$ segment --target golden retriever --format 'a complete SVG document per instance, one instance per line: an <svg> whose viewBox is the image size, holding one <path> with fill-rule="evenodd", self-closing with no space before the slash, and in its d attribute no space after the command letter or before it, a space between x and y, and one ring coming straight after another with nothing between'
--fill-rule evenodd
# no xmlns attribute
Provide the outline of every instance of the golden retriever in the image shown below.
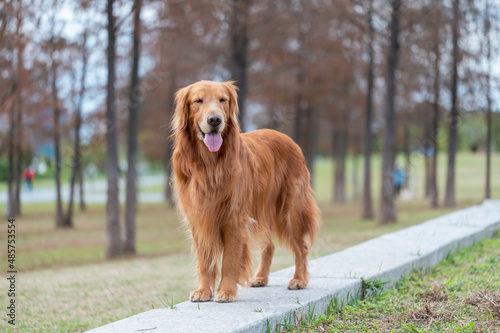
<svg viewBox="0 0 500 333"><path fill-rule="evenodd" d="M233 302L237 296L237 284L249 284L253 287L267 286L274 249L273 239L274 235L293 252L295 259L295 275L288 285L288 289L303 289L308 284L307 256L320 225L320 212L310 187L310 176L301 149L287 136L276 131L266 129L240 134L236 86L231 82L200 81L178 91L176 95L176 106L172 121L174 148L172 160L174 171L174 188L177 198L179 210L185 221L192 237L193 245L198 261L199 288L190 293L190 300L194 302L210 301L214 297L215 285L218 275L218 262L223 253L220 283L214 301L219 302ZM251 243L261 247L261 261L256 273L251 279L252 267Z"/></svg>

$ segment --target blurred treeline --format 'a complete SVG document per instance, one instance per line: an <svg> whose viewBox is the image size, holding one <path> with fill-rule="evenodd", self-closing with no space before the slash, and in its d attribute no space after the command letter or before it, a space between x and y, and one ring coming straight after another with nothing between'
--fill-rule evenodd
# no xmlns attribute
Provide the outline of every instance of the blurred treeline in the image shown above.
<svg viewBox="0 0 500 333"><path fill-rule="evenodd" d="M471 112L461 116L464 120L459 127L459 143L458 147L459 151L465 151L480 152L484 151L484 146L486 134L486 128L484 125L484 115L480 112ZM154 147L141 144L141 154L148 163L148 169L152 172L162 172L164 169L164 156L161 150L162 146L156 141L151 143L157 145L156 152L150 152ZM98 173L105 173L105 145L93 147L92 154L86 152L86 148L83 149L85 159L83 162L84 166L92 163L96 166ZM55 168L53 159L48 158L42 154L37 158L46 162L47 168L45 174L37 174L37 179L50 179L54 177ZM7 180L8 168L8 161L5 149L8 147L2 146L3 150L0 156L0 181L4 182ZM22 165L29 166L35 157L35 150L36 146L27 146L23 152L23 156ZM320 140L317 155L327 157L331 156L330 147L331 143L326 140ZM494 114L492 127L497 134L500 130L500 115ZM381 146L381 136L375 136L373 145L375 153L380 152ZM496 152L500 151L500 135L494 135L492 145ZM348 154L359 154L359 147L351 146ZM443 150L446 146L446 137L442 137L439 143ZM63 173L65 179L69 178L70 172L69 168L64 168ZM421 127L415 124L413 131L419 133L421 132ZM412 149L417 149L422 147L412 145ZM443 124L441 131L446 132ZM160 137L160 143L164 138ZM68 138L70 141L70 136L68 132Z"/></svg>
<svg viewBox="0 0 500 333"><path fill-rule="evenodd" d="M359 155L381 151L387 122L386 108L392 97L395 106L394 153L417 151L430 158L429 148L443 151L447 148L451 109L458 110L457 148L463 150L500 150L499 82L499 0L391 0L219 0L215 1L171 0L113 1L1 0L0 5L0 179L19 184L20 172L36 158L47 160L49 174L82 182L82 171L89 163L104 173L109 150L106 146L110 125L105 112L109 110L110 87L116 89L113 112L116 116L119 167L125 173L127 140L131 136L129 114L138 103L138 159L162 169L169 164L171 149L168 127L173 105L173 95L177 89L199 80L235 80L240 89L241 124L244 131L265 127L277 129L290 135L302 148L310 169L316 155L331 156L337 161L336 181L343 182L347 154ZM388 76L395 66L395 94L388 92ZM132 80L134 59L138 60L138 81ZM113 55L109 57L110 31L114 33ZM491 145L487 144L487 123L491 124ZM110 82L110 61L117 72ZM134 41L140 41L138 49L134 49ZM453 90L458 98L453 104Z"/></svg>

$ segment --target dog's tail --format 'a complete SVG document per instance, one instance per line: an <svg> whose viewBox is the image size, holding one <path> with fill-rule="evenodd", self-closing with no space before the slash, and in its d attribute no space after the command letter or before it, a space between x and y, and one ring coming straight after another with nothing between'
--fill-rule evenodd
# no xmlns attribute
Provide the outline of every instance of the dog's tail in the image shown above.
<svg viewBox="0 0 500 333"><path fill-rule="evenodd" d="M305 203L302 205L301 210L302 221L305 235L309 236L310 242L310 247L314 243L321 224L321 215L319 207L313 195L313 191L310 187L306 189L305 198Z"/></svg>

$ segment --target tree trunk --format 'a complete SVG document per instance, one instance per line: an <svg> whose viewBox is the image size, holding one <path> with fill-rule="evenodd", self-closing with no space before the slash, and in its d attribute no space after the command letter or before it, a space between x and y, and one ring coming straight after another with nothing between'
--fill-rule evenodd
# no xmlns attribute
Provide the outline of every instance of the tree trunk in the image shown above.
<svg viewBox="0 0 500 333"><path fill-rule="evenodd" d="M20 196L21 192L21 177L23 169L22 168L23 159L22 144L23 131L22 126L22 103L20 100L17 109L18 110L17 115L17 129L16 152L16 156L17 160L16 163L15 182L15 210L16 216L21 216L21 200Z"/></svg>
<svg viewBox="0 0 500 333"><path fill-rule="evenodd" d="M139 78L138 72L139 68L141 33L141 24L140 17L142 4L142 0L134 0L134 21L133 44L133 58L129 96L129 112L128 135L128 150L127 155L128 159L127 180L126 196L125 219L125 235L124 252L131 254L136 253L136 220L137 198L137 165L138 143L138 133L139 129L138 122L138 114L140 105Z"/></svg>
<svg viewBox="0 0 500 333"><path fill-rule="evenodd" d="M305 150L304 141L305 141L303 133L304 131L305 113L308 111L306 106L307 102L303 100L302 92L302 88L305 81L305 74L301 66L299 60L299 64L296 77L296 84L295 99L294 103L295 107L294 132L294 141L300 146L303 151Z"/></svg>
<svg viewBox="0 0 500 333"><path fill-rule="evenodd" d="M171 184L171 178L173 170L172 163L171 161L174 147L173 146L173 141L170 135L167 135L166 141L165 160L166 181L165 186L165 198L171 208L173 208L175 205L174 195ZM176 71L174 66L172 66L171 75L171 80L168 93L167 94L167 119L169 120L173 117L174 109L175 89L177 84L176 81Z"/></svg>
<svg viewBox="0 0 500 333"><path fill-rule="evenodd" d="M432 160L429 155L427 151L429 150L426 147L426 151L424 154L425 177L425 181L424 194L425 198L430 198L431 194L431 188L432 168Z"/></svg>
<svg viewBox="0 0 500 333"><path fill-rule="evenodd" d="M7 217L12 218L20 215L20 203L22 160L22 101L21 96L22 90L21 88L23 79L22 70L24 63L23 57L24 47L21 41L18 41L17 54L17 70L14 79L12 92L14 99L10 110L11 114L11 133L9 133L9 150L8 173L9 171L8 182L9 199L7 210ZM19 35L23 20L20 14L23 4L16 13L16 35ZM7 47L13 54L16 49L15 47ZM4 16L2 27L6 26ZM16 160L16 164L14 164L14 157Z"/></svg>
<svg viewBox="0 0 500 333"><path fill-rule="evenodd" d="M69 203L66 217L65 218L65 224L69 227L73 227L73 213L74 191L75 183L82 167L80 145L80 140L81 116L83 100L85 92L85 83L87 64L87 54L86 50L87 32L85 31L83 36L82 59L82 74L80 84L79 98L75 116L75 127L74 129L75 133L74 150L72 172L70 183L70 190Z"/></svg>
<svg viewBox="0 0 500 333"><path fill-rule="evenodd" d="M355 151L352 158L352 176L353 192L352 194L353 200L357 200L359 197L359 152Z"/></svg>
<svg viewBox="0 0 500 333"><path fill-rule="evenodd" d="M250 0L233 0L233 13L230 30L231 32L231 49L230 68L232 79L235 80L239 89L238 94L239 122L242 132L245 128L245 112L244 105L247 88L247 47L248 43L247 28L248 11L250 6Z"/></svg>
<svg viewBox="0 0 500 333"><path fill-rule="evenodd" d="M381 202L381 207L380 224L395 222L397 219L394 198L394 186L393 177L395 157L396 114L395 109L396 83L396 72L398 63L399 43L398 39L399 31L399 20L401 0L393 0L392 3L390 48L388 58L387 87L387 97L385 115L385 127L382 157L382 179Z"/></svg>
<svg viewBox="0 0 500 333"><path fill-rule="evenodd" d="M407 179L409 179L409 177L411 169L411 146L410 141L411 135L409 126L404 127L404 145L405 165L405 170Z"/></svg>
<svg viewBox="0 0 500 333"><path fill-rule="evenodd" d="M334 188L334 202L339 203L346 203L345 186L345 167L347 150L348 140L348 134L347 132L348 124L341 123L337 128L336 131L339 135L334 136L334 140L333 145L336 145L335 158L335 165ZM347 116L343 119L346 120Z"/></svg>
<svg viewBox="0 0 500 333"><path fill-rule="evenodd" d="M61 194L61 185L60 176L61 170L60 147L60 109L58 97L57 82L57 65L54 58L52 58L52 106L54 117L53 119L54 123L54 141L55 163L55 173L56 195L56 228L62 228L67 226L64 221L63 214ZM55 52L54 48L52 51Z"/></svg>
<svg viewBox="0 0 500 333"><path fill-rule="evenodd" d="M428 155L432 146L432 123L429 123L427 117L423 120L424 132L424 155L425 177L425 184L424 190L425 190L424 194L426 198L430 197L431 193L431 189L432 167L432 156Z"/></svg>
<svg viewBox="0 0 500 333"><path fill-rule="evenodd" d="M15 145L14 140L16 129L15 107L13 103L10 107L9 118L10 122L8 140L8 167L7 171L8 197L8 202L6 212L7 218L16 218L15 199L15 195L13 191L14 171L14 149Z"/></svg>
<svg viewBox="0 0 500 333"><path fill-rule="evenodd" d="M448 162L445 200L444 205L448 207L454 207L456 203L455 198L455 172L456 150L457 131L458 121L458 107L457 103L458 83L458 60L459 52L458 48L459 30L459 0L454 0L453 9L454 14L452 31L453 39L453 48L451 94L452 98L451 103L451 111L449 127L448 148Z"/></svg>
<svg viewBox="0 0 500 333"><path fill-rule="evenodd" d="M367 91L365 117L364 140L364 173L363 196L362 219L369 219L374 217L372 205L371 174L372 137L371 125L372 119L373 92L374 80L374 51L373 47L374 29L372 17L373 11L373 0L370 0L368 14L369 35L368 48L368 56L369 60L367 78Z"/></svg>
<svg viewBox="0 0 500 333"><path fill-rule="evenodd" d="M491 119L492 117L491 98L492 97L488 96L488 108L486 116L487 133L486 142L486 176L485 195L485 199L491 199L491 144L492 128L491 130L492 123Z"/></svg>
<svg viewBox="0 0 500 333"><path fill-rule="evenodd" d="M172 185L171 179L173 171L172 163L171 161L173 153L173 140L169 135L166 140L165 164L166 180L164 196L170 208L175 208L175 200Z"/></svg>
<svg viewBox="0 0 500 333"><path fill-rule="evenodd" d="M345 174L346 152L346 136L345 131L341 131L340 140L339 150L337 156L335 164L335 182L334 201L337 203L346 203L345 186Z"/></svg>
<svg viewBox="0 0 500 333"><path fill-rule="evenodd" d="M17 88L16 92L17 124L17 128L16 135L17 133L16 148L16 155L17 159L16 163L15 182L16 187L15 194L15 202L14 206L16 216L21 216L21 201L20 197L21 189L21 176L23 169L22 147L23 131L23 126L22 119L23 109L22 90ZM19 80L22 80L23 75L22 72L23 72L24 56L23 58L24 47L20 47L18 50L18 64L17 75Z"/></svg>
<svg viewBox="0 0 500 333"><path fill-rule="evenodd" d="M439 106L440 84L440 66L439 31L439 24L440 20L438 18L436 26L436 32L434 42L434 52L435 56L434 69L434 84L433 119L431 136L432 138L431 142L433 150L432 163L432 167L430 183L430 197L431 207L437 207L438 205L437 169L438 143L439 117Z"/></svg>
<svg viewBox="0 0 500 333"><path fill-rule="evenodd" d="M106 242L106 254L107 258L114 258L121 254L122 250L120 234L120 224L119 189L118 184L119 178L118 155L118 135L115 105L115 50L116 33L115 28L115 19L113 13L113 8L114 0L107 0L107 14L108 22L107 26L108 38L107 58L108 70L107 95L106 102L106 121L107 129L106 133L107 153L107 161L106 165L107 175L107 185L106 226L106 231L107 235Z"/></svg>
<svg viewBox="0 0 500 333"><path fill-rule="evenodd" d="M311 179L310 177L311 184L313 184L314 174L314 160L316 155L318 136L318 128L319 122L317 110L313 106L309 110L309 117L307 117L307 121L305 135L304 137L305 141L304 145L305 149L304 153L307 167L310 173Z"/></svg>
<svg viewBox="0 0 500 333"><path fill-rule="evenodd" d="M487 60L488 64L487 81L487 108L486 119L487 133L485 146L486 154L486 171L485 198L487 199L491 198L491 147L492 125L492 120L491 122L492 114L491 85L491 74L492 70L491 61L491 47L490 26L489 5L489 1L487 1L486 6L486 15L485 32L487 39Z"/></svg>
<svg viewBox="0 0 500 333"><path fill-rule="evenodd" d="M79 193L80 205L80 211L85 211L86 209L85 201L84 196L84 185L83 174L84 164L82 160L78 168Z"/></svg>

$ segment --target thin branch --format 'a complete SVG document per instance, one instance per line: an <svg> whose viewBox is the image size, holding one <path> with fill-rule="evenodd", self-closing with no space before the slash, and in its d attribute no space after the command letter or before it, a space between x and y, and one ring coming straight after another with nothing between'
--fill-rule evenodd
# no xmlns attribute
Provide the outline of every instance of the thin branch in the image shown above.
<svg viewBox="0 0 500 333"><path fill-rule="evenodd" d="M115 34L118 32L122 24L131 16L134 11L134 4L131 8L131 10L123 17L120 20L116 21L115 28L114 30Z"/></svg>

